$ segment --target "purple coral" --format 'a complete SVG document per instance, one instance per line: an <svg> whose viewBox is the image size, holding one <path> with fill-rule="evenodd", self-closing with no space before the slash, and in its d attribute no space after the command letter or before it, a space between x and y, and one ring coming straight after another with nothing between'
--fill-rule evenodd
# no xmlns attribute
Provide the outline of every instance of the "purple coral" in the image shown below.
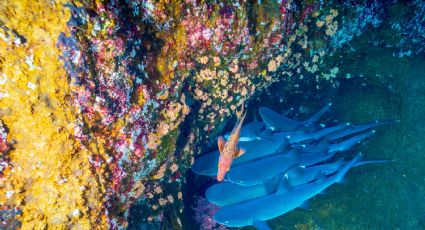
<svg viewBox="0 0 425 230"><path fill-rule="evenodd" d="M201 196L200 196L196 198L195 206L192 207L194 211L195 215L194 216L195 221L200 225L200 229L202 230L206 230L217 229L222 230L229 229L224 226L219 224L213 219L213 215L218 211L219 208L220 207L209 202L208 201L208 200Z"/></svg>

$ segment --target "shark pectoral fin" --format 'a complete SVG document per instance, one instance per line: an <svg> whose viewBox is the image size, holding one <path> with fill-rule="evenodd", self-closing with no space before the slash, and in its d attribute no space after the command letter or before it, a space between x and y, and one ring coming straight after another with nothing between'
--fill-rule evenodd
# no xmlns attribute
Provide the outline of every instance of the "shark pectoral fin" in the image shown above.
<svg viewBox="0 0 425 230"><path fill-rule="evenodd" d="M310 210L310 206L308 200L306 201L305 201L298 207L308 210Z"/></svg>
<svg viewBox="0 0 425 230"><path fill-rule="evenodd" d="M239 151L236 152L234 156L235 157L239 157L245 153L247 151L243 148L239 148Z"/></svg>
<svg viewBox="0 0 425 230"><path fill-rule="evenodd" d="M253 226L259 230L273 230L268 225L266 221L254 221L253 224Z"/></svg>
<svg viewBox="0 0 425 230"><path fill-rule="evenodd" d="M220 154L221 154L222 150L223 150L225 145L225 141L223 136L219 136L218 139L218 146Z"/></svg>

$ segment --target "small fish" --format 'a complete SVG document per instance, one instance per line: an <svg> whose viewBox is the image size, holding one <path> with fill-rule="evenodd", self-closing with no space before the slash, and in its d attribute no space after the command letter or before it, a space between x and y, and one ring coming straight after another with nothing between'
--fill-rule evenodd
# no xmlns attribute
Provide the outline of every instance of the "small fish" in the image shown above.
<svg viewBox="0 0 425 230"><path fill-rule="evenodd" d="M234 158L237 158L245 153L245 149L238 147L240 133L243 122L246 115L244 111L244 104L242 103L241 111L237 112L238 119L233 130L232 131L227 141L225 141L224 137L220 136L218 139L218 146L220 154L219 158L218 167L217 180L222 181L228 171L229 171Z"/></svg>

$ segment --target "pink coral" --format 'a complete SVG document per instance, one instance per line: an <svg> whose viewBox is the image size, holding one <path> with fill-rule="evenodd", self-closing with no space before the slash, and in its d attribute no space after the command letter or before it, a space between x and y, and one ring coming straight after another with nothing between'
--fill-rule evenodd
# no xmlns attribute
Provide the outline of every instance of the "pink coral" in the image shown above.
<svg viewBox="0 0 425 230"><path fill-rule="evenodd" d="M201 196L198 196L196 200L195 205L196 206L192 207L195 213L194 218L196 222L200 225L200 229L203 230L208 230L215 229L224 230L229 228L219 224L213 219L213 215L218 211L219 207L209 202L208 201L208 200Z"/></svg>

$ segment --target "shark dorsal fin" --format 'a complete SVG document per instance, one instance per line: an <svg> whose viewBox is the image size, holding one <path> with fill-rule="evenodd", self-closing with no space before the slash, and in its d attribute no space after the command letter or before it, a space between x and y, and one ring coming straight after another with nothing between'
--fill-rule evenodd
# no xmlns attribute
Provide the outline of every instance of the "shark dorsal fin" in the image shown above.
<svg viewBox="0 0 425 230"><path fill-rule="evenodd" d="M288 180L288 184L291 188L294 184L293 183L297 181L297 178L302 178L305 174L305 168L306 167L297 165L287 170L285 176L286 174L287 182Z"/></svg>
<svg viewBox="0 0 425 230"><path fill-rule="evenodd" d="M282 177L282 178L278 187L276 193L285 193L290 191L291 189L290 184L289 186L288 180L286 176Z"/></svg>
<svg viewBox="0 0 425 230"><path fill-rule="evenodd" d="M302 152L302 150L306 147L302 145L296 145L292 147L287 154L287 156L292 158L296 158L298 154ZM287 147L288 147L289 144L288 144L286 145L284 146ZM284 148L280 151L283 152ZM280 148L282 148L281 146Z"/></svg>

